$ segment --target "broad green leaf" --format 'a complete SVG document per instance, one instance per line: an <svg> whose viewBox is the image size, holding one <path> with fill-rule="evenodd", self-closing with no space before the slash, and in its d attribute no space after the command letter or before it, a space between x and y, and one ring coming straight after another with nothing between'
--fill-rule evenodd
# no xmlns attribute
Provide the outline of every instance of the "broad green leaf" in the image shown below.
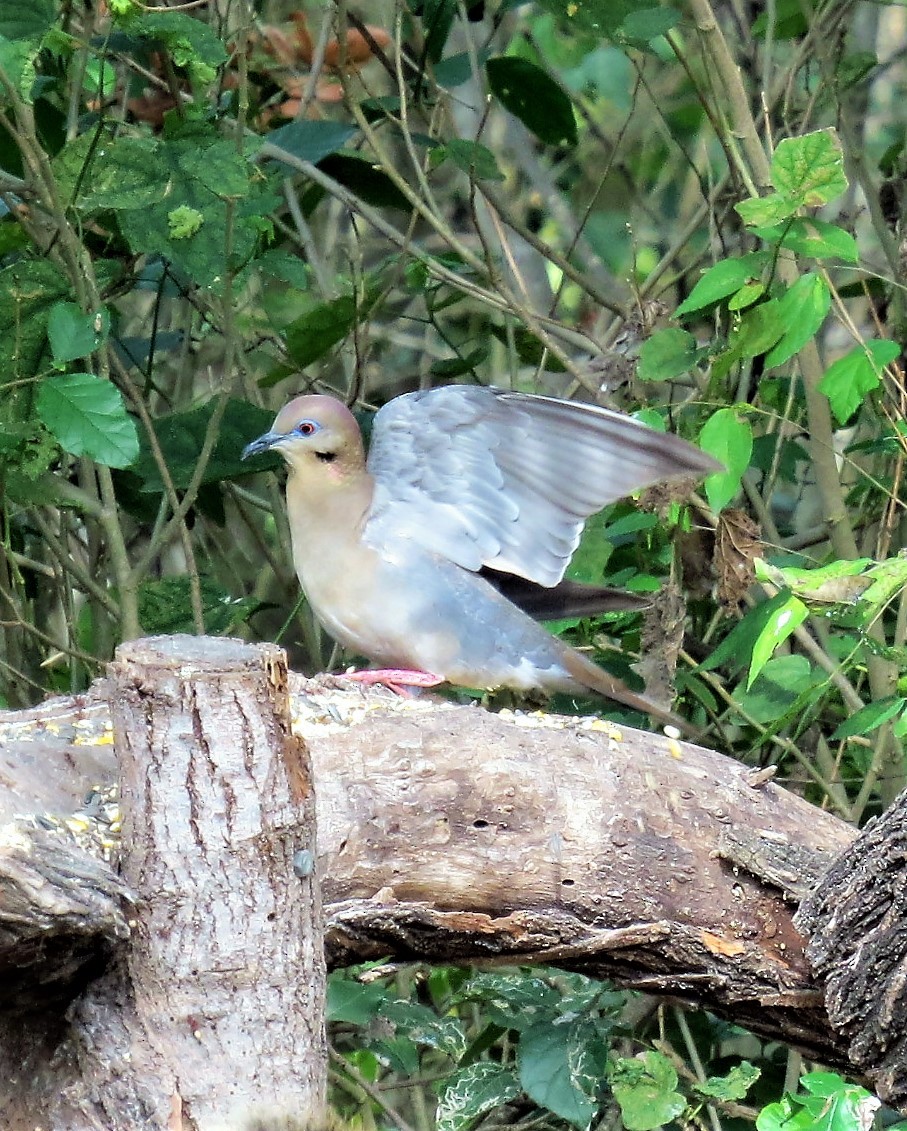
<svg viewBox="0 0 907 1131"><path fill-rule="evenodd" d="M859 255L856 241L850 233L835 225L814 217L797 217L785 225L776 225L757 229L754 234L768 242L779 242L784 246L801 255L818 259L837 258L854 263L858 261Z"/></svg>
<svg viewBox="0 0 907 1131"><path fill-rule="evenodd" d="M800 351L819 329L827 316L831 302L830 291L824 278L812 272L801 276L777 301L777 316L783 329L783 335L765 357L765 367L769 368L780 365Z"/></svg>
<svg viewBox="0 0 907 1131"><path fill-rule="evenodd" d="M55 22L55 10L53 0L4 0L0 6L0 36L10 41L23 40L40 40Z"/></svg>
<svg viewBox="0 0 907 1131"><path fill-rule="evenodd" d="M779 224L795 214L799 207L798 203L779 193L772 193L764 197L753 197L739 202L734 206L746 225L762 228L767 225Z"/></svg>
<svg viewBox="0 0 907 1131"><path fill-rule="evenodd" d="M881 385L881 372L884 366L894 361L901 352L899 344L890 340L868 340L864 345L858 346L828 367L819 384L819 389L828 397L833 413L840 424L844 424L860 406L867 394Z"/></svg>
<svg viewBox="0 0 907 1131"><path fill-rule="evenodd" d="M520 1029L532 1027L542 1016L549 1017L556 1015L561 996L541 978L528 974L502 974L478 973L473 976L463 988L461 995L464 1000L479 1002L491 1020L506 1029Z"/></svg>
<svg viewBox="0 0 907 1131"><path fill-rule="evenodd" d="M591 1022L585 1020L558 1024L546 1020L521 1032L518 1048L518 1066L520 1082L525 1093L539 1105L580 1128L587 1128L598 1106L595 1099L600 1078L589 1047L597 1038L597 1031Z"/></svg>
<svg viewBox="0 0 907 1131"><path fill-rule="evenodd" d="M274 415L248 402L230 399L221 420L213 452L202 477L202 485L217 483L223 480L243 477L269 467L279 465L279 457L255 457L245 462L240 460L240 453L245 445L268 429ZM175 487L179 490L186 489L193 477L215 404L213 400L195 409L158 418L154 422L155 433ZM137 489L144 493L158 494L164 489L160 473L145 436L141 439L141 454L128 473L138 481Z"/></svg>
<svg viewBox="0 0 907 1131"><path fill-rule="evenodd" d="M319 167L328 175L347 188L366 203L376 207L388 207L403 211L409 211L413 208L406 197L385 172L376 166L372 161L347 153L334 153L319 160Z"/></svg>
<svg viewBox="0 0 907 1131"><path fill-rule="evenodd" d="M497 1063L485 1061L472 1064L449 1077L443 1087L438 1100L435 1125L436 1131L462 1131L480 1116L518 1097L521 1092L520 1084L513 1072Z"/></svg>
<svg viewBox="0 0 907 1131"><path fill-rule="evenodd" d="M806 602L819 605L842 604L855 604L873 583L864 573L873 563L871 559L852 559L835 561L823 567L808 569L793 567L778 567L758 557L755 562L755 571L757 579L768 582L780 588L788 588ZM901 573L907 570L907 562L903 562Z"/></svg>
<svg viewBox="0 0 907 1131"><path fill-rule="evenodd" d="M675 310L675 317L701 310L733 294L750 281L758 279L768 260L768 256L763 252L756 252L738 257L721 260L706 271L694 286L692 291L683 303Z"/></svg>
<svg viewBox="0 0 907 1131"><path fill-rule="evenodd" d="M677 1074L670 1062L663 1054L651 1050L636 1058L620 1058L613 1065L609 1073L609 1080L614 1097L620 1107L623 1126L628 1131L651 1131L672 1121L686 1108L686 1100L676 1089L678 1081Z"/></svg>
<svg viewBox="0 0 907 1131"><path fill-rule="evenodd" d="M354 325L357 315L357 303L352 296L342 296L312 308L291 323L285 330L286 349L297 368L302 368L321 358L331 348L346 337Z"/></svg>
<svg viewBox="0 0 907 1131"><path fill-rule="evenodd" d="M799 137L784 139L777 144L772 160L772 179L774 187L783 196L801 205L816 207L830 201L845 191L848 186L843 167L843 152L836 132L830 127Z"/></svg>
<svg viewBox="0 0 907 1131"><path fill-rule="evenodd" d="M47 325L50 311L57 302L70 296L71 290L69 283L54 263L44 259L32 260L24 259L0 270L0 385L16 380L27 380L34 377L47 348Z"/></svg>
<svg viewBox="0 0 907 1131"><path fill-rule="evenodd" d="M542 0L542 6L560 18L572 34L579 32L587 32L599 37L616 40L621 38L621 27L625 20L633 15L641 6L638 0Z"/></svg>
<svg viewBox="0 0 907 1131"><path fill-rule="evenodd" d="M775 609L754 643L749 673L747 681L747 691L751 687L755 679L775 651L808 616L808 608L801 600L789 592L780 606Z"/></svg>
<svg viewBox="0 0 907 1131"><path fill-rule="evenodd" d="M740 418L732 408L723 408L714 413L702 430L699 439L699 447L723 463L727 471L706 477L704 486L710 506L718 513L737 495L743 474L749 466L753 442L751 427L747 421Z"/></svg>
<svg viewBox="0 0 907 1131"><path fill-rule="evenodd" d="M761 282L751 282L746 284L729 299L727 305L729 311L741 311L746 309L766 294L766 286Z"/></svg>
<svg viewBox="0 0 907 1131"><path fill-rule="evenodd" d="M176 66L188 68L198 81L212 81L215 76L215 70L227 61L227 52L223 42L210 25L184 12L159 10L131 14L121 21L121 26L130 33L166 45Z"/></svg>
<svg viewBox="0 0 907 1131"><path fill-rule="evenodd" d="M640 350L637 376L642 381L666 381L671 380L692 369L700 356L695 338L686 331L676 327L667 327L656 332L643 342Z"/></svg>
<svg viewBox="0 0 907 1131"><path fill-rule="evenodd" d="M488 357L488 347L481 346L460 357L441 359L431 364L430 371L433 375L450 379L472 371Z"/></svg>
<svg viewBox="0 0 907 1131"><path fill-rule="evenodd" d="M88 356L106 339L110 322L109 315L105 309L86 315L77 303L62 302L54 304L49 313L47 330L54 361L59 365Z"/></svg>
<svg viewBox="0 0 907 1131"><path fill-rule="evenodd" d="M632 44L644 45L675 27L682 18L679 12L673 9L653 6L628 13L620 25L619 36Z"/></svg>
<svg viewBox="0 0 907 1131"><path fill-rule="evenodd" d="M127 468L138 457L139 447L135 424L127 414L120 391L111 383L90 373L72 373L44 379L39 386L36 409L42 422L55 437L65 451L77 456L87 456L106 467Z"/></svg>
<svg viewBox="0 0 907 1131"><path fill-rule="evenodd" d="M505 345L512 344L520 361L525 365L540 366L549 372L564 372L564 365L557 357L550 353L532 332L523 326L513 326L511 332L504 326L491 324L488 328L493 336Z"/></svg>
<svg viewBox="0 0 907 1131"><path fill-rule="evenodd" d="M717 1099L731 1102L743 1100L752 1086L761 1077L761 1070L749 1062L744 1060L732 1068L724 1077L710 1077L702 1084L693 1084L694 1088L701 1094L713 1097Z"/></svg>
<svg viewBox="0 0 907 1131"><path fill-rule="evenodd" d="M866 705L839 725L831 736L832 740L840 740L854 736L868 734L889 721L902 711L907 703L907 699L900 697L887 697Z"/></svg>
<svg viewBox="0 0 907 1131"><path fill-rule="evenodd" d="M769 658L750 690L738 686L733 695L743 710L757 722L766 725L784 717L792 710L802 697L823 684L825 676L813 667L805 657L798 655L782 655Z"/></svg>
<svg viewBox="0 0 907 1131"><path fill-rule="evenodd" d="M357 1025L367 1025L376 1018L380 1007L387 997L387 988L381 983L364 984L351 977L345 976L344 971L338 971L328 977L326 1004L326 1019L332 1022L344 1022Z"/></svg>
<svg viewBox="0 0 907 1131"><path fill-rule="evenodd" d="M474 141L456 138L447 142L442 151L451 161L475 180L504 180L504 175L498 166L495 155L486 146Z"/></svg>
<svg viewBox="0 0 907 1131"><path fill-rule="evenodd" d="M907 559L901 554L872 565L865 576L870 583L859 599L866 608L868 617L874 617L882 606L886 604L907 585Z"/></svg>
<svg viewBox="0 0 907 1131"><path fill-rule="evenodd" d="M542 69L525 59L514 56L500 56L487 60L486 71L490 89L508 111L512 113L542 142L554 145L575 145L577 141L577 128L570 100L558 84Z"/></svg>
<svg viewBox="0 0 907 1131"><path fill-rule="evenodd" d="M282 149L297 158L316 164L325 157L340 150L347 141L358 133L356 128L339 122L295 120L267 134L267 142ZM275 155L275 159L279 160L279 155Z"/></svg>
<svg viewBox="0 0 907 1131"><path fill-rule="evenodd" d="M66 195L70 196L79 185L79 197L74 203L82 210L142 208L156 201L168 190L167 170L157 167L157 157L160 143L154 138L125 136L103 140L95 147L93 134L87 132L65 146L54 160L54 170Z"/></svg>
<svg viewBox="0 0 907 1131"><path fill-rule="evenodd" d="M735 672L750 662L754 645L762 631L776 611L786 603L789 594L782 592L750 609L700 665L701 669L707 671L726 665Z"/></svg>
<svg viewBox="0 0 907 1131"><path fill-rule="evenodd" d="M450 1016L438 1016L435 1011L417 1002L385 998L379 1009L379 1015L394 1025L398 1035L414 1043L437 1049L457 1061L465 1052L467 1043L463 1026L457 1018Z"/></svg>
<svg viewBox="0 0 907 1131"><path fill-rule="evenodd" d="M190 584L188 577L169 577L141 582L138 593L139 617L143 630L150 635L169 635L194 632L194 623ZM256 598L236 598L210 578L202 577L200 581L203 617L206 632L211 635L225 635L238 629L260 605Z"/></svg>
<svg viewBox="0 0 907 1131"><path fill-rule="evenodd" d="M784 332L784 328L780 318L779 303L778 299L770 299L742 313L739 325L732 339L732 348L736 357L754 358L768 352L778 341Z"/></svg>
<svg viewBox="0 0 907 1131"><path fill-rule="evenodd" d="M256 259L255 264L264 275L281 280L299 291L307 291L310 283L308 268L304 260L288 251L274 248L266 251Z"/></svg>

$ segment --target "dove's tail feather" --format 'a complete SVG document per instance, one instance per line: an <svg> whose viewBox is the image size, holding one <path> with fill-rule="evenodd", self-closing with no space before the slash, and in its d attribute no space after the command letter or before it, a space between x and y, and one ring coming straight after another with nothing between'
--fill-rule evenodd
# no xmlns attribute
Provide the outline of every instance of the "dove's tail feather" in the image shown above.
<svg viewBox="0 0 907 1131"><path fill-rule="evenodd" d="M574 649L565 646L561 661L564 668L577 683L604 696L658 720L662 724L674 727L683 734L695 738L699 732L691 723L649 698L643 693L635 692L619 679L598 666Z"/></svg>
<svg viewBox="0 0 907 1131"><path fill-rule="evenodd" d="M590 616L620 611L642 611L651 607L652 601L651 595L638 594L610 587L586 584L564 579L555 586L543 586L517 576L485 568L478 574L487 580L508 600L536 620L556 620L561 618Z"/></svg>

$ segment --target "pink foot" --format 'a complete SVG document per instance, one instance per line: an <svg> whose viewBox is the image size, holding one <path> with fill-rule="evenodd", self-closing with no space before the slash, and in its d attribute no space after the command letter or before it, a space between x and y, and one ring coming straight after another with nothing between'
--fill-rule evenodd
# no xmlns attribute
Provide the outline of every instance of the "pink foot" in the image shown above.
<svg viewBox="0 0 907 1131"><path fill-rule="evenodd" d="M382 684L398 694L403 695L409 694L406 689L412 687L431 688L444 682L443 678L428 672L404 669L377 669L355 671L344 673L343 678L369 685Z"/></svg>

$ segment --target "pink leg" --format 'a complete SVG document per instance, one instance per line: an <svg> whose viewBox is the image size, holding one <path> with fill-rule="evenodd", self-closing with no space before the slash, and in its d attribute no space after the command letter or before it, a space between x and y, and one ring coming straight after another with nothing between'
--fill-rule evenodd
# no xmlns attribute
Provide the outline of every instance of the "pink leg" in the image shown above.
<svg viewBox="0 0 907 1131"><path fill-rule="evenodd" d="M365 684L382 684L399 694L406 694L405 688L418 687L427 688L436 686L444 682L443 678L428 672L403 669L377 669L375 670L363 670L344 673L341 678L347 679Z"/></svg>

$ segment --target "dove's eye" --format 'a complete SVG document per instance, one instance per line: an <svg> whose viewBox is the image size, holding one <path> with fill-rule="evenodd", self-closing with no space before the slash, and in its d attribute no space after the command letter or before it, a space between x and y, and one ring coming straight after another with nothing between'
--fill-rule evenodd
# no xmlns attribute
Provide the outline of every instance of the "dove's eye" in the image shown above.
<svg viewBox="0 0 907 1131"><path fill-rule="evenodd" d="M303 420L294 429L295 433L301 436L310 436L314 434L318 431L320 426L316 422L309 420Z"/></svg>

